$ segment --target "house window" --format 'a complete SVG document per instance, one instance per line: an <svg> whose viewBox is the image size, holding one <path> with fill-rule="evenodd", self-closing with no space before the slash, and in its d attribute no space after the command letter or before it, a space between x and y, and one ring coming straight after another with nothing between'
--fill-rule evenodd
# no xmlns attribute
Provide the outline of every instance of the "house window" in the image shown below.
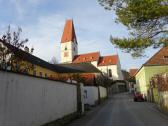
<svg viewBox="0 0 168 126"><path fill-rule="evenodd" d="M39 72L39 76L42 77L42 72Z"/></svg>
<svg viewBox="0 0 168 126"><path fill-rule="evenodd" d="M64 57L68 57L68 52L64 52Z"/></svg>
<svg viewBox="0 0 168 126"><path fill-rule="evenodd" d="M48 76L46 72L45 75L46 79Z"/></svg>
<svg viewBox="0 0 168 126"><path fill-rule="evenodd" d="M88 90L84 90L84 99L87 99L88 98L87 94L88 96L87 91Z"/></svg>
<svg viewBox="0 0 168 126"><path fill-rule="evenodd" d="M164 61L167 62L168 62L168 56L163 56Z"/></svg>
<svg viewBox="0 0 168 126"><path fill-rule="evenodd" d="M36 71L33 71L33 75L36 76Z"/></svg>
<svg viewBox="0 0 168 126"><path fill-rule="evenodd" d="M108 71L109 78L110 77L112 77L112 72L110 68Z"/></svg>

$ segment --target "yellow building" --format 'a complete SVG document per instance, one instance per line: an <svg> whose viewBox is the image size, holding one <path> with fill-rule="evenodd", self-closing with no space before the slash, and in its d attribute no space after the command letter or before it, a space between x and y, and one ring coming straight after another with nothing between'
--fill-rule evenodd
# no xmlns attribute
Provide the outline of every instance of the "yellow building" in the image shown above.
<svg viewBox="0 0 168 126"><path fill-rule="evenodd" d="M138 71L136 74L135 79L136 77L136 83L138 91L147 96L149 89L151 78L156 74L164 73L164 72L168 71L168 47L163 47L165 48L160 49L160 51L159 51L154 55L144 64L143 65ZM157 89L154 89L154 95L155 99L159 99L157 98L158 96Z"/></svg>
<svg viewBox="0 0 168 126"><path fill-rule="evenodd" d="M100 73L100 71L92 65L88 64L76 64L76 66L67 65L69 66L67 66L55 64L51 64L31 54L30 53L17 48L1 40L0 39L0 44L9 49L10 51L10 53L5 55L8 57L14 57L12 61L4 61L7 63L3 64L3 60L1 57L0 63L2 68L16 72L18 72L31 75L33 76L47 78L57 80L61 80L66 77L72 74L77 73ZM4 55L2 51L1 52L1 56Z"/></svg>

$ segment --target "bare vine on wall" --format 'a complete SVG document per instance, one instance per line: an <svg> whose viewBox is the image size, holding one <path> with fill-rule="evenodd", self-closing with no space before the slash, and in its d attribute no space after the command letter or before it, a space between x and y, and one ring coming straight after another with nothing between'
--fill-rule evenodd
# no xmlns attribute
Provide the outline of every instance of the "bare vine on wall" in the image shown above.
<svg viewBox="0 0 168 126"><path fill-rule="evenodd" d="M26 46L25 45L28 41L28 39L22 39L21 36L22 30L19 26L17 30L18 31L12 31L10 26L9 24L7 31L2 35L0 45L0 65L1 69L9 70L13 71L18 72L28 73L30 70L34 69L34 65L30 64L32 63L25 62L26 58L24 54L23 55L23 50L27 52L28 53L32 54L34 50L34 48L31 48L29 52L29 48Z"/></svg>

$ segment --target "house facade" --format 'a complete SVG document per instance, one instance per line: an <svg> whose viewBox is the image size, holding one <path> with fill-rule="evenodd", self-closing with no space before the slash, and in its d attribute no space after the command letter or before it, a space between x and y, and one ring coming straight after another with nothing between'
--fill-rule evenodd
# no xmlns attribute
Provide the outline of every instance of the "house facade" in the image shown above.
<svg viewBox="0 0 168 126"><path fill-rule="evenodd" d="M168 71L168 47L165 47L161 49L153 56L144 64L143 65L137 72L135 76L136 80L136 82L137 90L146 96L147 96L150 83L151 78L156 74L164 73L164 72Z"/></svg>
<svg viewBox="0 0 168 126"><path fill-rule="evenodd" d="M132 69L130 69L129 72L129 77L130 75L129 80L129 92L134 93L132 92L136 92L137 88L136 86L135 75L137 73L138 69L134 68Z"/></svg>
<svg viewBox="0 0 168 126"><path fill-rule="evenodd" d="M119 56L117 55L101 56L100 52L94 52L83 54L78 54L78 45L77 38L75 32L74 23L73 25L73 20L67 20L65 25L61 41L61 63L64 64L71 63L69 64L84 63L90 63L96 67L98 69L105 75L109 77L110 79L117 80L123 80L122 72L121 71L121 67L120 63Z"/></svg>

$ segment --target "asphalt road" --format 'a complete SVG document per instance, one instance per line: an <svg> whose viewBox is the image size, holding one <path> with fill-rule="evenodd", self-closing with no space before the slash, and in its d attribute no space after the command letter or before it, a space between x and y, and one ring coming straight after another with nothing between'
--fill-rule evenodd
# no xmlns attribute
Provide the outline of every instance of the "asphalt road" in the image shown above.
<svg viewBox="0 0 168 126"><path fill-rule="evenodd" d="M105 104L95 108L91 111L81 118L74 121L70 124L67 126L168 126L168 116L162 113L158 110L154 104L145 102L134 102L129 94L123 93L124 94L119 94L115 95L106 103Z"/></svg>

